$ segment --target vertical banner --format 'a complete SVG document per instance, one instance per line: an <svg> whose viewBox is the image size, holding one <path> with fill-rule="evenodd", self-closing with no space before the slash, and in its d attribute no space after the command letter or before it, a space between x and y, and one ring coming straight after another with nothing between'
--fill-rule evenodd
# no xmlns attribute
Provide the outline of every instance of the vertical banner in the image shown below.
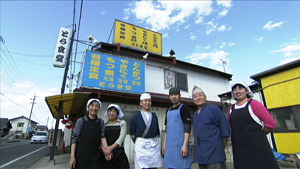
<svg viewBox="0 0 300 169"><path fill-rule="evenodd" d="M71 38L72 34L72 30L67 28L62 28L64 27L60 28L56 45L53 60L53 66L56 67L62 68L65 67L66 63L66 61L69 51Z"/></svg>
<svg viewBox="0 0 300 169"><path fill-rule="evenodd" d="M161 34L150 30L141 28L127 23L116 20L115 23L114 39L114 43L119 43L123 45L131 47L149 52L151 52L162 55L162 49L161 44L162 40L161 38Z"/></svg>
<svg viewBox="0 0 300 169"><path fill-rule="evenodd" d="M138 61L125 58L122 58L110 55L88 51L86 53L86 57L84 65L83 72L81 87L98 88L108 90L112 90L124 92L137 93L145 93L145 63Z"/></svg>

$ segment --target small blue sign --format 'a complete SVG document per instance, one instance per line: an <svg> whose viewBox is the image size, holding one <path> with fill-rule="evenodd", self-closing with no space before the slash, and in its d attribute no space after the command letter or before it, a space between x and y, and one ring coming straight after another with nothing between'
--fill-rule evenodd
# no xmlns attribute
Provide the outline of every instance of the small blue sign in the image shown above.
<svg viewBox="0 0 300 169"><path fill-rule="evenodd" d="M124 92L137 93L145 93L145 64L146 63L126 58L122 58L97 52L87 51L83 71L81 87L85 87L96 88L108 90L112 90Z"/></svg>

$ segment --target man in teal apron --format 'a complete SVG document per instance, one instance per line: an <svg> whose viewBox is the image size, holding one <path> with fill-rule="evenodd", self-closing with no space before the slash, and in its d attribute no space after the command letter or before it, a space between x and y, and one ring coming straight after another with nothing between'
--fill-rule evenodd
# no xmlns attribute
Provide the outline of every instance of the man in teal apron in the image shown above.
<svg viewBox="0 0 300 169"><path fill-rule="evenodd" d="M180 100L180 89L176 88L171 88L169 91L170 100L174 104L168 109L166 119L166 134L162 151L164 155L164 168L185 169L191 168L192 160L191 154L191 150L189 145L189 141L191 126L191 116L189 107L180 103L179 98Z"/></svg>

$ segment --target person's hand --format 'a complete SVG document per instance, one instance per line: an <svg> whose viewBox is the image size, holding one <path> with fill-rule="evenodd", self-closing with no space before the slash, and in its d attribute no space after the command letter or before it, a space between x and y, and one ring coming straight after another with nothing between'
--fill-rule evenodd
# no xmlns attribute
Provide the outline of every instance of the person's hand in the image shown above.
<svg viewBox="0 0 300 169"><path fill-rule="evenodd" d="M188 154L188 150L187 146L183 146L181 149L181 155L182 157L186 157Z"/></svg>
<svg viewBox="0 0 300 169"><path fill-rule="evenodd" d="M71 169L75 168L76 161L75 157L71 157L70 161L69 162L69 168Z"/></svg>
<svg viewBox="0 0 300 169"><path fill-rule="evenodd" d="M107 154L110 154L113 150L114 148L111 146L109 146L105 149L107 150Z"/></svg>
<svg viewBox="0 0 300 169"><path fill-rule="evenodd" d="M165 153L165 146L163 146L162 151L163 156Z"/></svg>
<svg viewBox="0 0 300 169"><path fill-rule="evenodd" d="M108 161L110 161L112 159L113 155L113 153L108 154L110 155L105 155L105 159Z"/></svg>
<svg viewBox="0 0 300 169"><path fill-rule="evenodd" d="M110 153L110 151L108 151L108 147L102 147L102 150L105 155L109 155Z"/></svg>

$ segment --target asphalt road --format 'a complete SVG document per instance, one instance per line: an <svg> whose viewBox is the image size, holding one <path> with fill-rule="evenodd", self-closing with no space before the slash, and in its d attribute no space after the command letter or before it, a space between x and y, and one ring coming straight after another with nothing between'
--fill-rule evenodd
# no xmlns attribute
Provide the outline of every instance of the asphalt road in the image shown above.
<svg viewBox="0 0 300 169"><path fill-rule="evenodd" d="M27 168L42 158L46 156L49 150L48 149L47 144L30 144L30 140L22 140L18 142L12 142L6 143L8 142L2 142L0 145L0 168L7 169L21 169Z"/></svg>

